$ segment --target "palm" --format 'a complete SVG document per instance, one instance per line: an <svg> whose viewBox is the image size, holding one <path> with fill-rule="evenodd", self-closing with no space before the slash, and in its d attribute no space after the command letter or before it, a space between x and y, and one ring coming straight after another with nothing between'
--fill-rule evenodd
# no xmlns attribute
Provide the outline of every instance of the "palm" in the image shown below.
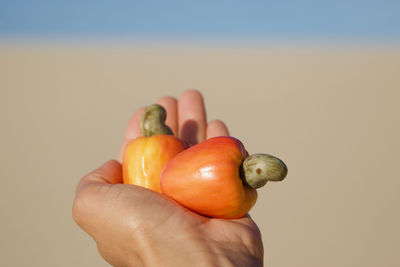
<svg viewBox="0 0 400 267"><path fill-rule="evenodd" d="M245 253L256 262L245 262L248 263L240 266L252 266L262 262L263 256L263 247L260 233L256 224L247 216L240 219L229 220L212 218L205 217L197 214L185 208L166 196L153 191L135 186L117 184L119 185L114 185L114 193L119 196L120 203L124 203L120 208L126 216L122 218L116 218L118 227L131 236L147 236L147 244L162 244L162 246L171 248L176 243L187 244L186 246L190 248L192 244L202 248L201 252L212 253L228 254L232 252L240 252ZM105 248L99 247L100 252L109 250L108 246L114 246L108 242ZM178 256L185 253L184 248L179 247ZM169 266L168 262L164 262L164 266Z"/></svg>

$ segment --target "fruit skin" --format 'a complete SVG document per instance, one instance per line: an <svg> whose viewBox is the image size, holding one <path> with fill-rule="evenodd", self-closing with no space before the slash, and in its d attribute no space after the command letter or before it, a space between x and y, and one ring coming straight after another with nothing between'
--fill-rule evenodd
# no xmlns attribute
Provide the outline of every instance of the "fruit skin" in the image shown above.
<svg viewBox="0 0 400 267"><path fill-rule="evenodd" d="M257 199L257 191L245 185L240 176L240 168L243 161L248 155L243 145L238 139L227 136L222 136L209 139L201 143L191 147L178 154L170 161L166 165L161 174L161 191L168 196L186 207L200 214L212 217L230 219L243 217L254 205Z"/></svg>
<svg viewBox="0 0 400 267"><path fill-rule="evenodd" d="M132 184L144 187L161 193L160 184L160 175L162 170L168 161L185 148L183 142L171 135L160 134L149 137L142 136L133 140L126 146L123 157L122 171L123 173L123 184Z"/></svg>

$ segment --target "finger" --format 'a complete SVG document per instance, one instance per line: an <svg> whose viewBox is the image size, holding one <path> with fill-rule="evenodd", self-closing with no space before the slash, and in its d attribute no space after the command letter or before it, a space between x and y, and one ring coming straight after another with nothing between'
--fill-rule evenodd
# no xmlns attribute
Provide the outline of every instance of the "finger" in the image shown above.
<svg viewBox="0 0 400 267"><path fill-rule="evenodd" d="M107 162L81 179L77 187L72 212L73 217L77 224L82 228L97 241L104 235L113 236L120 240L128 233L135 228L139 226L140 222L139 218L145 217L144 222L148 223L152 221L151 216L156 216L157 212L147 212L153 208L157 207L161 210L176 209L180 207L178 204L161 194L139 186L122 184L121 164L118 161L112 160ZM122 236L115 236L122 233Z"/></svg>
<svg viewBox="0 0 400 267"><path fill-rule="evenodd" d="M206 114L203 97L202 97L201 93L195 90L190 90L183 93L180 97L178 103L178 109L179 131L179 137L183 140L193 145L205 140L206 118Z"/></svg>
<svg viewBox="0 0 400 267"><path fill-rule="evenodd" d="M76 188L76 194L73 207L73 218L80 226L94 238L99 234L104 234L104 231L107 231L107 225L123 225L123 218L119 215L123 214L128 215L127 210L129 209L142 210L139 208L148 209L144 203L155 198L160 194L139 186L121 184L122 180L122 174L121 165L118 161L110 160L97 169L83 177ZM137 203L142 203L138 207ZM122 227L116 227L118 230Z"/></svg>
<svg viewBox="0 0 400 267"><path fill-rule="evenodd" d="M91 236L97 241L104 235L115 236L118 231L113 231L116 229L122 230L123 225L121 215L127 213L123 210L127 202L125 193L126 185L118 184L122 181L121 166L119 162L113 160L107 162L97 169L88 174L82 178L77 187L72 212L73 217L76 223Z"/></svg>
<svg viewBox="0 0 400 267"><path fill-rule="evenodd" d="M96 213L93 208L97 205L100 200L104 201L104 197L113 185L122 182L121 165L118 161L112 160L107 162L97 169L86 175L81 179L76 188L76 195L74 201L72 213L74 220L86 231L90 234L92 234L88 227L91 221L95 219Z"/></svg>
<svg viewBox="0 0 400 267"><path fill-rule="evenodd" d="M207 139L218 136L228 136L229 134L228 128L227 127L224 122L223 122L219 120L215 120L208 123L206 131L206 137Z"/></svg>
<svg viewBox="0 0 400 267"><path fill-rule="evenodd" d="M138 109L132 116L129 121L126 129L124 135L123 140L118 159L119 159L119 162L122 162L122 159L123 153L128 142L140 136L141 135L140 130L140 122L141 116L145 108L146 107L141 107L143 108Z"/></svg>
<svg viewBox="0 0 400 267"><path fill-rule="evenodd" d="M178 125L177 100L176 98L168 96L158 99L157 104L158 104L162 106L166 109L167 116L166 117L166 123L171 129L176 136L178 133Z"/></svg>

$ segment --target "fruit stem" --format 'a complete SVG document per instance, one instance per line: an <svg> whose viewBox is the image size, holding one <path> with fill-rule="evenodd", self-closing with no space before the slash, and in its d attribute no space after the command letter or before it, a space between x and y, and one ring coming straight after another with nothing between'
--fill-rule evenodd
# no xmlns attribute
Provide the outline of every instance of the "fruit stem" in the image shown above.
<svg viewBox="0 0 400 267"><path fill-rule="evenodd" d="M162 106L157 104L154 104L147 107L144 111L141 118L140 127L141 134L144 136L149 137L160 134L169 135L173 135L172 130L165 124L166 116L166 110Z"/></svg>
<svg viewBox="0 0 400 267"><path fill-rule="evenodd" d="M242 178L245 183L252 188L256 189L261 187L265 185L269 181L282 181L286 177L288 170L284 162L278 158L271 155L265 154L254 154L249 156L243 161L242 166Z"/></svg>

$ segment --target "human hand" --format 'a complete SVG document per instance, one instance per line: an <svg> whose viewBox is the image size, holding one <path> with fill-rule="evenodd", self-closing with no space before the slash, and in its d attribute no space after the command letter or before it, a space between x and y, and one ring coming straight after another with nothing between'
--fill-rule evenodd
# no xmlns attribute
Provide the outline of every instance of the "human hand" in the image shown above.
<svg viewBox="0 0 400 267"><path fill-rule="evenodd" d="M117 161L111 160L82 178L76 189L76 194L73 206L73 217L77 224L84 230L96 241L99 252L106 261L114 266L263 266L263 248L260 231L252 219L248 216L239 219L229 220L204 217L191 211L164 195L138 186L122 184L121 164ZM195 144L211 137L229 134L227 128L222 121L213 121L207 124L205 109L201 94L196 91L185 91L178 100L171 97L163 97L157 103L163 106L167 111L167 125L183 140L191 144ZM143 108L135 112L128 124L125 134L121 152L129 141L140 135L139 124L140 118Z"/></svg>

